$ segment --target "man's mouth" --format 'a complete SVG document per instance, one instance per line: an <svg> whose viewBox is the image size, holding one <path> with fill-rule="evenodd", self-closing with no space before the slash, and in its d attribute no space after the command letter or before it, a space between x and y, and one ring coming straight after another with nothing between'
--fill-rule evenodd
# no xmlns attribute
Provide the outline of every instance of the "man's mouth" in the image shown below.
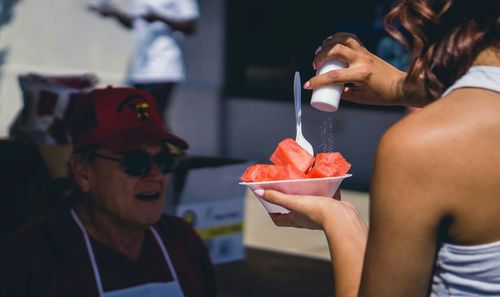
<svg viewBox="0 0 500 297"><path fill-rule="evenodd" d="M151 201L156 200L160 198L160 193L158 192L143 192L136 195L135 198L142 201Z"/></svg>

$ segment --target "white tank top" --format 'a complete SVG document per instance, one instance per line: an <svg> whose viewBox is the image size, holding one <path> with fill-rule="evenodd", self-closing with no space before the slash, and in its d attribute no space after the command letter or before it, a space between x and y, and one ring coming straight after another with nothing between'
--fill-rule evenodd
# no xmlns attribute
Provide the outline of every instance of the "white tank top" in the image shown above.
<svg viewBox="0 0 500 297"><path fill-rule="evenodd" d="M431 297L452 296L500 296L500 241L491 243L471 246L463 246L446 243L443 243L438 252L432 282ZM491 90L500 93L500 67L488 66L473 66L459 79L443 93L443 97L455 89L468 87L475 88L481 88Z"/></svg>
<svg viewBox="0 0 500 297"><path fill-rule="evenodd" d="M446 96L451 92L457 89L470 87L471 88L481 88L498 92L500 92L500 67L494 66L486 66L473 66L460 78L444 92L442 96Z"/></svg>

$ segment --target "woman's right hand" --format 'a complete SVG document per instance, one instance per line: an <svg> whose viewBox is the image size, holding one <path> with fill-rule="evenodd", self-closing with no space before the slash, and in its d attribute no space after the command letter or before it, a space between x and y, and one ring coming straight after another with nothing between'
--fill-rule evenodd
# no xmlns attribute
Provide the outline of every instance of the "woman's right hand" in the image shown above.
<svg viewBox="0 0 500 297"><path fill-rule="evenodd" d="M379 105L405 105L400 89L400 82L405 78L406 74L368 51L354 34L347 33L337 33L324 40L323 44L317 49L313 65L316 70L326 61L334 58L338 58L348 64L347 68L328 72L314 77L304 84L304 88L308 89L312 89L331 84L346 84L342 98L356 103Z"/></svg>
<svg viewBox="0 0 500 297"><path fill-rule="evenodd" d="M273 221L277 226L301 228L316 230L324 230L328 238L344 242L346 238L356 238L355 242L360 242L363 248L367 237L367 226L359 212L351 203L341 200L339 191L332 197L297 195L292 195L272 190L255 190L253 194L271 203L283 206L291 211L286 214L270 214Z"/></svg>

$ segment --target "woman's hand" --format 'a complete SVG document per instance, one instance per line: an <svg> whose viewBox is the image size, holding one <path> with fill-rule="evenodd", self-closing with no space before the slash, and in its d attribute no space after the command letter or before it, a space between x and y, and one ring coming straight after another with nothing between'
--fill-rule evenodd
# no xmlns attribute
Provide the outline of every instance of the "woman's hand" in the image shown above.
<svg viewBox="0 0 500 297"><path fill-rule="evenodd" d="M313 66L316 70L326 61L334 58L338 58L348 64L348 68L328 72L314 77L304 84L304 88L308 89L312 89L331 84L347 84L342 97L343 99L358 103L380 105L405 105L404 99L400 90L400 82L405 78L406 73L399 70L370 52L365 48L355 35L347 33L337 33L324 40L323 44L316 50Z"/></svg>
<svg viewBox="0 0 500 297"><path fill-rule="evenodd" d="M366 224L356 208L351 203L344 201L340 201L340 191L337 191L333 198L329 197L296 195L289 195L277 191L269 190L265 191L261 190L255 190L254 194L261 197L265 200L282 206L290 210L289 214L269 214L277 226L302 228L319 230L332 231L330 227L333 227L333 231L339 234L343 232L344 228L338 228L344 225L348 225L348 228L355 227L357 233L361 234L361 237L366 237L367 228Z"/></svg>
<svg viewBox="0 0 500 297"><path fill-rule="evenodd" d="M334 274L335 296L357 296L360 283L368 230L366 224L357 210L351 203L340 200L339 190L334 197L339 201L330 197L290 195L271 190L255 190L255 194L272 203L280 205L290 210L290 214L270 214L276 225L313 229L323 229L328 242Z"/></svg>
<svg viewBox="0 0 500 297"><path fill-rule="evenodd" d="M325 219L325 215L322 211L327 209L330 202L337 203L340 202L328 197L304 196L283 194L283 193L275 191L266 191L263 198L275 204L281 205L292 211L288 214L270 213L271 218L276 225L282 227L292 227L316 230L322 230ZM296 205L290 206L286 206L282 204L287 204L293 199ZM335 199L340 200L340 190L334 196ZM302 200L307 202L301 202Z"/></svg>

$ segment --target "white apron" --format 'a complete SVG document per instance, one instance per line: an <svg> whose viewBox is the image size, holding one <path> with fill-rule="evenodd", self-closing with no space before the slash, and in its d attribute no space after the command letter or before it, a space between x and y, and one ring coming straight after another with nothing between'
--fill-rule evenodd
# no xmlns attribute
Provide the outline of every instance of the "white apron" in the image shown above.
<svg viewBox="0 0 500 297"><path fill-rule="evenodd" d="M90 258L97 285L98 293L100 297L170 297L185 297L180 286L176 273L166 249L156 230L152 227L149 228L154 236L161 250L165 260L172 274L174 280L170 282L161 282L149 283L141 285L108 292L104 292L97 263L94 254L89 237L83 225L72 208L71 211L71 215L81 230L83 234L86 245L86 248Z"/></svg>

